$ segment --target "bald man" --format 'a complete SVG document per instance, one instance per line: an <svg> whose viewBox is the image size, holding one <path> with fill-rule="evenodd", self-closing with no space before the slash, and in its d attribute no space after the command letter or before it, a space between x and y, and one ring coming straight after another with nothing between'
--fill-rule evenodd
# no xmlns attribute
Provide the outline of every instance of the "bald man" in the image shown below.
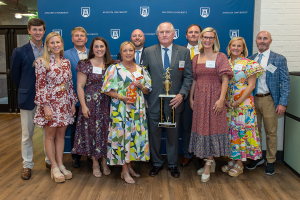
<svg viewBox="0 0 300 200"><path fill-rule="evenodd" d="M267 147L266 156L267 162L265 172L266 175L274 175L274 162L276 161L277 145L277 129L278 115L282 115L286 110L289 98L290 88L289 72L287 65L287 61L285 57L270 50L270 46L272 42L272 38L270 33L266 31L262 31L257 34L256 41L257 47L259 52L249 57L249 59L257 61L265 70L264 74L260 76L256 82L256 86L253 92L255 107L257 115L257 120L260 142L262 138L261 129L263 120L266 137L266 143ZM245 167L248 169L255 169L257 165L260 165L264 163L264 159L260 159L258 160L253 160Z"/></svg>
<svg viewBox="0 0 300 200"><path fill-rule="evenodd" d="M135 61L138 65L142 65L142 62L144 50L147 47L144 47L145 39L144 33L139 29L136 29L132 32L130 41L135 45L136 50L135 51L135 56L134 63ZM116 62L118 63L122 61L121 55L122 54L118 53Z"/></svg>

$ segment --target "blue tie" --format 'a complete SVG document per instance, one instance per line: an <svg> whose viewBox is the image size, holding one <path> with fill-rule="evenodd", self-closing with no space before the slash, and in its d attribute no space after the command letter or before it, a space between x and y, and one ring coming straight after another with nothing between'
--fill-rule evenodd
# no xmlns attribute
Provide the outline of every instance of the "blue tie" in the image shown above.
<svg viewBox="0 0 300 200"><path fill-rule="evenodd" d="M255 95L257 94L258 86L258 79L257 77L256 83L255 90L254 88L253 95ZM263 54L261 54L260 53L259 58L257 62L260 64L261 64L261 59L262 61Z"/></svg>
<svg viewBox="0 0 300 200"><path fill-rule="evenodd" d="M136 64L140 65L139 64L139 55L140 51L136 51Z"/></svg>
<svg viewBox="0 0 300 200"><path fill-rule="evenodd" d="M167 52L169 49L167 48L162 48L165 50L164 61L164 68L165 72L166 70L170 65L169 58Z"/></svg>

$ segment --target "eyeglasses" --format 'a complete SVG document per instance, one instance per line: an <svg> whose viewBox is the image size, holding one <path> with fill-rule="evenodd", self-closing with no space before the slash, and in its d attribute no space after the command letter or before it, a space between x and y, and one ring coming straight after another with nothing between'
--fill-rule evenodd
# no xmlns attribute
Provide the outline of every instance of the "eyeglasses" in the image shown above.
<svg viewBox="0 0 300 200"><path fill-rule="evenodd" d="M209 40L207 39L212 40L216 37L208 37L204 36L203 39L205 40Z"/></svg>

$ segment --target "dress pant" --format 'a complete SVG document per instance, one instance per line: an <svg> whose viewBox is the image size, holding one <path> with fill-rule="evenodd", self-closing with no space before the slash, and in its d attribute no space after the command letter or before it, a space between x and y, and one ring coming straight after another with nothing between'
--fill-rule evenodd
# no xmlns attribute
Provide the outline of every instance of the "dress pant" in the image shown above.
<svg viewBox="0 0 300 200"><path fill-rule="evenodd" d="M76 116L73 124L70 125L71 131L71 150L73 149L74 141L75 137L76 127L78 117L79 109L80 106L75 106L76 108L76 114L75 114ZM79 160L81 159L81 155L73 154L72 153L72 158L73 160L77 159Z"/></svg>
<svg viewBox="0 0 300 200"><path fill-rule="evenodd" d="M191 108L190 109L189 97L189 95L184 103L184 110L181 114L181 121L180 119L182 131L181 133L182 139L182 146L184 157L190 159L192 158L192 153L189 152L189 146L191 134L192 120L193 116L193 112Z"/></svg>
<svg viewBox="0 0 300 200"><path fill-rule="evenodd" d="M33 122L34 117L36 109L36 107L32 110L26 110L20 109L21 124L22 130L22 140L21 144L22 148L23 166L23 168L28 168L32 169L34 165L32 161L33 155L33 137L35 125ZM44 144L45 162L49 164L50 164L50 161L46 153L45 146ZM43 128L43 144L45 141L45 131Z"/></svg>
<svg viewBox="0 0 300 200"><path fill-rule="evenodd" d="M277 134L278 116L276 112L276 110L273 99L272 99L271 95L263 97L259 97L255 96L254 99L255 107L257 115L257 119L258 129L260 137L260 141L262 141L262 134L261 130L262 126L262 120L263 120L266 137L266 141L267 149L266 154L267 162L269 163L273 163L276 161L277 145ZM262 142L260 142L261 148L262 146Z"/></svg>

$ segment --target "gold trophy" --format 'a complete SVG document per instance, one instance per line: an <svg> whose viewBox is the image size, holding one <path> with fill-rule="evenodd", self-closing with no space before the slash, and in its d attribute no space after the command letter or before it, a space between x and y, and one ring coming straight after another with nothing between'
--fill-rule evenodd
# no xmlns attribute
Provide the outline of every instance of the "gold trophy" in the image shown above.
<svg viewBox="0 0 300 200"><path fill-rule="evenodd" d="M162 78L165 78L165 81L161 82L163 83L163 86L166 92L166 94L162 94L158 96L161 98L161 120L158 125L158 127L171 128L176 128L175 115L175 109L170 108L171 112L172 113L166 114L165 115L164 104L164 98L173 98L177 95L170 95L169 92L172 86L172 81L169 80L171 79L170 76L171 76L170 71L171 70L169 67L166 69L166 73L164 77ZM167 121L164 120L166 119Z"/></svg>

